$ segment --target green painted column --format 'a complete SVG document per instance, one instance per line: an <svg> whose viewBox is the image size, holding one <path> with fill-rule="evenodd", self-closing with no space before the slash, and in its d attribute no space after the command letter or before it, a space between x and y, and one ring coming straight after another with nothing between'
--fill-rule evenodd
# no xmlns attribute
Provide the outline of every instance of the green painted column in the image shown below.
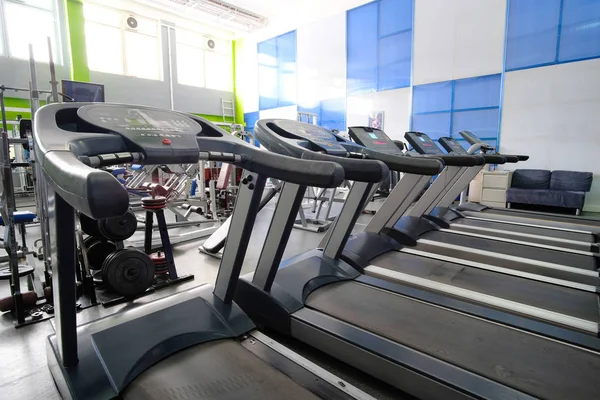
<svg viewBox="0 0 600 400"><path fill-rule="evenodd" d="M85 34L85 23L83 11L83 5L82 0L64 0L66 16L66 22L68 41L68 50L70 65L70 77L74 80L88 82L90 81L90 75L87 60L87 56Z"/></svg>
<svg viewBox="0 0 600 400"><path fill-rule="evenodd" d="M233 78L234 98L236 114L236 122L245 125L244 116L244 111L242 98L237 86L238 82L238 76L242 76L241 71L242 65L236 61L242 60L243 39L239 39L232 41L233 67Z"/></svg>

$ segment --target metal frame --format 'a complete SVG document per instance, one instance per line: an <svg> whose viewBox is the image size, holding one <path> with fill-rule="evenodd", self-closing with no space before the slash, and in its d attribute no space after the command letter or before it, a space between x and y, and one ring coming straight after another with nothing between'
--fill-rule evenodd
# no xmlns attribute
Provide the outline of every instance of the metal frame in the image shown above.
<svg viewBox="0 0 600 400"><path fill-rule="evenodd" d="M420 217L421 215L430 213L441 200L441 199L446 193L445 188L453 186L465 171L465 167L447 166L435 179L433 183L429 187L413 207L403 215L409 216Z"/></svg>
<svg viewBox="0 0 600 400"><path fill-rule="evenodd" d="M378 233L385 228L392 228L402 216L410 206L415 198L419 195L428 183L431 177L421 175L409 174L405 174L388 196L386 200L365 228L364 232Z"/></svg>

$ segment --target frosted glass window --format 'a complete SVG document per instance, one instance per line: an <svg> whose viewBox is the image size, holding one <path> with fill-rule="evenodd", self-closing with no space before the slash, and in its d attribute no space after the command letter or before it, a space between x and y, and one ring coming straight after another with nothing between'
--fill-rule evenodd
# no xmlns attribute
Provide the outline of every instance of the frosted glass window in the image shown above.
<svg viewBox="0 0 600 400"><path fill-rule="evenodd" d="M156 80L160 79L159 66L158 47L157 38L133 32L125 32L125 54L127 75L136 77Z"/></svg>
<svg viewBox="0 0 600 400"><path fill-rule="evenodd" d="M89 68L94 71L117 74L124 74L123 55L122 40L121 29L94 23L86 23L85 26L88 64Z"/></svg>
<svg viewBox="0 0 600 400"><path fill-rule="evenodd" d="M4 5L6 30L9 55L16 58L25 59L29 59L29 43L33 45L34 56L36 61L47 62L49 61L47 38L50 37L53 51L53 58L55 62L61 63L60 54L60 50L54 12L32 7L26 5L9 2L5 2ZM23 23L23 16L27 16L27 23Z"/></svg>
<svg viewBox="0 0 600 400"><path fill-rule="evenodd" d="M177 79L180 84L200 87L204 87L205 83L204 78L204 53L201 49L183 44L178 43L176 48L177 50Z"/></svg>
<svg viewBox="0 0 600 400"><path fill-rule="evenodd" d="M205 66L206 88L224 91L233 91L233 82L232 59L230 56L213 52L205 52Z"/></svg>

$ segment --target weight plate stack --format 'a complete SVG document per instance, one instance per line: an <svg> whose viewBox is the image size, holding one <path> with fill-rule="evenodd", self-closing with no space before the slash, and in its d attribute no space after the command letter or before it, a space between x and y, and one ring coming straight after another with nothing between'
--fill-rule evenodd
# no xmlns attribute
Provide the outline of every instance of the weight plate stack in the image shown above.
<svg viewBox="0 0 600 400"><path fill-rule="evenodd" d="M155 272L155 267L152 261L148 255L141 251L133 248L128 248L115 251L108 256L103 263L102 272L102 279L107 288L127 298L133 298L142 294L153 284Z"/></svg>
<svg viewBox="0 0 600 400"><path fill-rule="evenodd" d="M98 228L98 221L89 217L84 214L80 213L79 218L81 226L82 231L88 235L94 237L98 238L102 236Z"/></svg>
<svg viewBox="0 0 600 400"><path fill-rule="evenodd" d="M98 270L102 269L103 263L106 258L118 248L113 242L100 240L94 237L87 237L84 241L84 245L86 249L89 267L92 270Z"/></svg>
<svg viewBox="0 0 600 400"><path fill-rule="evenodd" d="M158 252L150 255L152 261L155 266L155 273L157 277L164 279L168 279L168 268L166 258L163 252Z"/></svg>
<svg viewBox="0 0 600 400"><path fill-rule="evenodd" d="M136 232L137 226L137 219L135 215L132 211L129 211L122 216L104 219L98 221L98 230L101 235L108 240L117 241L122 241L128 239Z"/></svg>

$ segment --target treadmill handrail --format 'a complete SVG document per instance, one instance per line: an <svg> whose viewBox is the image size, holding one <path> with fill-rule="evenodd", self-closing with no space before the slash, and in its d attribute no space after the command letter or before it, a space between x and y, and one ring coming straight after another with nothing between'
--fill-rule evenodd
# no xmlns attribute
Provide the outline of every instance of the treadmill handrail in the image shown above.
<svg viewBox="0 0 600 400"><path fill-rule="evenodd" d="M355 181L376 183L381 181L386 178L389 173L389 168L382 162L377 160L346 158L319 153L308 150L300 156L305 160L316 160L336 162L343 167L345 176L347 179Z"/></svg>
<svg viewBox="0 0 600 400"><path fill-rule="evenodd" d="M91 217L97 219L122 215L127 211L129 204L129 195L124 186L110 173L92 168L84 163L78 156L95 156L99 154L139 151L141 145L134 143L129 145L119 133L89 125L89 132L81 131L65 131L58 126L58 118L69 118L78 123L77 111L88 103L57 103L44 106L35 114L34 126L35 154L44 174L55 191L74 208ZM211 152L215 152L213 157L226 159L230 163L254 172L286 181L302 185L333 187L339 186L344 181L344 170L339 164L329 161L303 160L274 153L262 152L209 123L200 126L189 120L190 127L198 126L196 141L200 144L196 159L200 159L201 151L210 158ZM184 114L148 107L134 106L138 109L165 111L176 114L178 118L191 118ZM59 111L72 109L67 117ZM207 131L205 136L198 136L203 130ZM94 146L87 143L93 141ZM106 104L112 107L116 104Z"/></svg>

